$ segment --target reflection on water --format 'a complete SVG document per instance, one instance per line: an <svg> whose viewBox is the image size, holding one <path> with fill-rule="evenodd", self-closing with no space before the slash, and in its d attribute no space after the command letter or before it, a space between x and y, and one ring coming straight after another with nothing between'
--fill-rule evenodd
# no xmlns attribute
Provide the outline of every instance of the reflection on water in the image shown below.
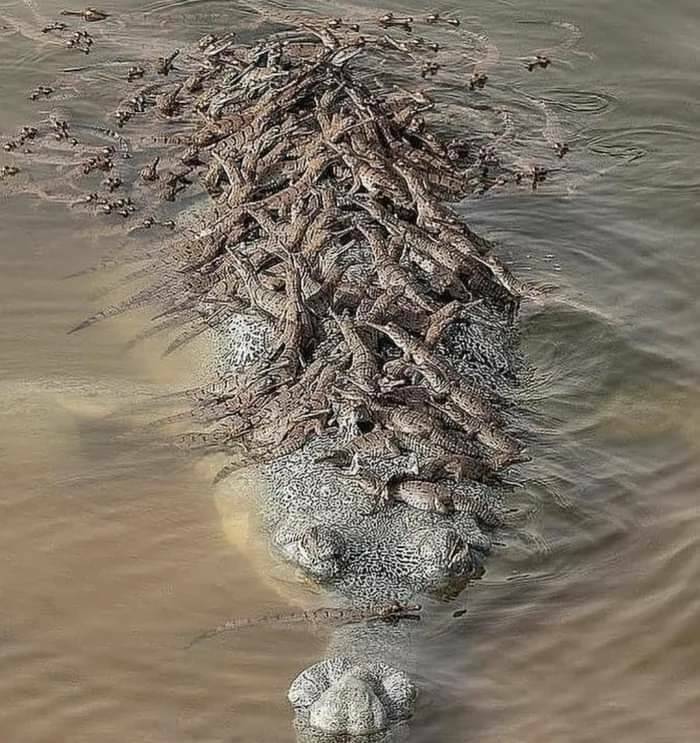
<svg viewBox="0 0 700 743"><path fill-rule="evenodd" d="M535 370L523 417L534 457L527 486L515 495L527 534L501 536L506 546L490 559L485 577L458 601L469 609L459 621L436 621L424 654L433 690L423 701L413 740L479 741L695 741L700 724L700 695L698 447L699 422L696 209L700 154L695 90L700 18L689 0L658 3L526 2L489 4L477 20L464 5L465 30L484 35L501 50L487 94L519 111L543 100L573 148L566 164L571 178L540 192L487 198L470 206L470 219L497 239L520 272L560 286L545 307L531 307L523 318L523 342ZM111 277L60 278L93 263L115 239L61 208L4 198L0 203L0 478L3 509L0 581L3 597L0 738L13 741L180 741L292 741L284 695L290 678L319 655L324 642L301 627L261 627L182 650L191 636L228 618L283 611L313 598L288 575L272 568L264 547L251 536L241 491L241 512L218 512L206 476L162 446L155 434L135 435L146 402L154 393L191 382L193 364L183 355L160 359L161 345L144 343L125 353L124 344L140 327L137 317L66 336ZM0 111L0 127L11 131L31 117L26 91L48 80L54 67L76 64L76 59L38 34L29 40L0 28L0 99L13 103ZM165 47L181 34L200 33L234 13L229 2L130 2L119 7L144 10L133 17ZM584 36L567 52L566 63L529 77L516 60L534 51L568 43L562 19L584 29ZM30 20L32 9L51 17L64 3L35 1L14 6ZM527 137L541 136L547 124L542 108ZM119 43L135 33L125 21L117 30ZM465 108L457 86L449 105Z"/></svg>

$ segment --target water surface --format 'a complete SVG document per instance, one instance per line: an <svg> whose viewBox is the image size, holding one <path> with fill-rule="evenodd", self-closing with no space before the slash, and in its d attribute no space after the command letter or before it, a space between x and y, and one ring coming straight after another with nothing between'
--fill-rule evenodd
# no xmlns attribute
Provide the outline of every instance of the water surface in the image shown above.
<svg viewBox="0 0 700 743"><path fill-rule="evenodd" d="M502 62L491 71L492 95L506 97L516 88L548 100L571 144L569 175L534 193L485 198L468 207L472 222L501 241L514 267L561 287L545 306L530 307L523 316L523 345L536 371L531 420L534 460L527 485L515 498L527 513L528 540L513 537L489 559L485 577L462 598L469 612L457 622L437 622L425 652L441 700L427 698L414 725L414 741L591 741L606 738L628 743L695 742L700 725L700 579L699 434L697 244L700 149L697 65L700 54L700 11L693 1L528 1L447 5L500 48ZM245 517L224 530L204 474L163 447L156 432L145 442L134 416L158 390L192 380L192 354L161 360L157 343L125 352L125 341L139 328L139 318L98 326L83 334L65 335L88 312L105 277L66 281L62 277L89 264L116 238L101 234L94 220L45 203L5 198L0 203L0 468L3 611L0 738L37 743L57 741L292 741L285 691L295 673L319 657L324 641L301 628L259 628L183 651L190 636L229 617L277 611L311 600L311 592L270 571L248 541ZM26 91L52 78L54 68L82 63L67 51L10 33L0 36L0 128L9 132L34 117ZM130 1L103 5L107 11L143 9L137 20L163 45L248 15L242 3ZM559 43L565 34L550 21L573 22L585 32L577 50L549 69L528 76L513 59ZM63 3L34 1L29 5L51 16ZM345 14L341 5L308 2L333 14ZM125 23L119 38L142 38ZM421 12L416 1L395 11ZM455 83L455 102L465 94Z"/></svg>

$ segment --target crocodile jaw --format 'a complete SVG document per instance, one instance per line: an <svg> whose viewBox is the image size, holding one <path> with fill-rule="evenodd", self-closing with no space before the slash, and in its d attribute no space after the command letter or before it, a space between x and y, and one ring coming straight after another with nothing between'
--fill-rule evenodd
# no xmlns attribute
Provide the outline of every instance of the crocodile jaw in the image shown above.
<svg viewBox="0 0 700 743"><path fill-rule="evenodd" d="M414 685L405 673L382 663L374 663L359 665L344 657L337 657L318 662L298 675L290 687L288 698L296 713L298 726L307 727L328 735L365 736L382 732L413 714L417 692Z"/></svg>

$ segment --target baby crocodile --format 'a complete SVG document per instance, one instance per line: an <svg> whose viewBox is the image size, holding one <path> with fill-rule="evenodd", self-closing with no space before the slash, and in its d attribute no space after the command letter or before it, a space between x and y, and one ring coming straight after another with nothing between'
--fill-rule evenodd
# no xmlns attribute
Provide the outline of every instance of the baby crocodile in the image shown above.
<svg viewBox="0 0 700 743"><path fill-rule="evenodd" d="M17 175L20 171L18 167L10 165L4 165L0 170L0 179Z"/></svg>
<svg viewBox="0 0 700 743"><path fill-rule="evenodd" d="M41 98L48 98L53 94L54 90L51 86L40 85L32 90L29 96L30 101L35 101Z"/></svg>
<svg viewBox="0 0 700 743"><path fill-rule="evenodd" d="M144 68L139 66L131 66L127 71L127 79L130 83L135 80L143 78L145 74Z"/></svg>
<svg viewBox="0 0 700 743"><path fill-rule="evenodd" d="M90 7L79 10L62 10L60 14L64 16L76 16L80 17L87 22L95 22L104 20L109 17L109 14L103 11Z"/></svg>
<svg viewBox="0 0 700 743"><path fill-rule="evenodd" d="M448 514L454 511L454 503L449 491L442 483L430 482L425 480L392 478L381 491L381 499L383 503L400 502L412 508L442 514Z"/></svg>
<svg viewBox="0 0 700 743"><path fill-rule="evenodd" d="M159 57L156 62L155 66L155 70L159 75L168 76L173 67L174 60L179 54L181 50L177 49L169 55L165 57Z"/></svg>
<svg viewBox="0 0 700 743"><path fill-rule="evenodd" d="M444 17L437 12L433 12L428 15L425 19L425 23L432 24L445 23L455 27L461 26L461 21L457 18Z"/></svg>
<svg viewBox="0 0 700 743"><path fill-rule="evenodd" d="M531 72L538 67L544 69L545 69L551 65L551 60L548 56L541 54L537 54L534 58L527 61L526 63L526 67L530 73Z"/></svg>
<svg viewBox="0 0 700 743"><path fill-rule="evenodd" d="M158 180L159 178L158 170L157 169L160 161L160 157L155 157L153 161L148 164L141 169L139 174L143 181L150 182Z"/></svg>
<svg viewBox="0 0 700 743"><path fill-rule="evenodd" d="M386 604L351 607L324 607L312 610L291 613L239 619L228 621L193 638L186 647L189 648L201 641L225 632L234 631L242 628L261 624L282 623L310 623L316 625L325 625L338 626L355 623L375 621L395 621L401 619L419 619L417 612L421 611L421 604L403 604L397 601L393 601Z"/></svg>
<svg viewBox="0 0 700 743"><path fill-rule="evenodd" d="M387 12L378 19L378 23L384 28L397 27L401 27L410 32L412 29L413 17L408 16L402 17L397 17L391 12Z"/></svg>
<svg viewBox="0 0 700 743"><path fill-rule="evenodd" d="M69 27L65 23L61 22L52 22L42 28L41 32L45 34L54 31L64 31Z"/></svg>

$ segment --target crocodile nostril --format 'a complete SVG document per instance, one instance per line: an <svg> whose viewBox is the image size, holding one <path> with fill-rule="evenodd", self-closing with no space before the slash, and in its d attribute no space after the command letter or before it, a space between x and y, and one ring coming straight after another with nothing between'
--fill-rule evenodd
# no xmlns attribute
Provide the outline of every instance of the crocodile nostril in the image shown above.
<svg viewBox="0 0 700 743"><path fill-rule="evenodd" d="M315 664L300 673L290 686L288 698L295 712L297 730L305 733L299 736L300 740L316 740L309 729L330 735L355 736L373 735L396 727L401 722L411 717L414 711L417 695L416 687L404 672L380 662L356 664L346 657L333 657Z"/></svg>
<svg viewBox="0 0 700 743"><path fill-rule="evenodd" d="M314 704L310 710L309 721L311 726L329 734L340 734L356 736L372 734L386 729L389 724L389 719L383 706L369 684L353 676L349 675L329 687Z"/></svg>

